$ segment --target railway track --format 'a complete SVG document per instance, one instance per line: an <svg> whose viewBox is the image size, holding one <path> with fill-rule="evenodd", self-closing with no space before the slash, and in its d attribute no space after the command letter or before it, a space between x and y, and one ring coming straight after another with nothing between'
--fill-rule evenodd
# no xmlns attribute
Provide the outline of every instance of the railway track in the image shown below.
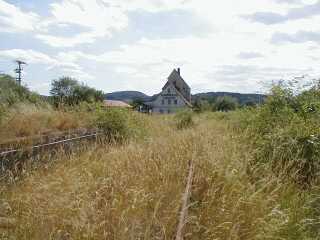
<svg viewBox="0 0 320 240"><path fill-rule="evenodd" d="M20 174L24 170L25 166L33 162L37 162L41 161L42 155L50 156L48 157L51 158L55 156L57 152L61 151L70 152L79 146L81 142L96 140L99 136L103 135L103 132L95 129L96 130L76 131L73 132L63 136L64 135L55 136L51 139L48 135L44 137L49 140L45 142L39 141L34 145L25 145L20 146L17 144L18 148L8 147L9 145L1 145L7 147L0 150L0 180L6 179L9 175L11 178ZM12 146L16 146L11 142L10 145ZM39 138L42 140L44 138Z"/></svg>
<svg viewBox="0 0 320 240"><path fill-rule="evenodd" d="M188 174L185 190L182 196L182 204L179 216L179 221L176 235L175 240L182 240L184 239L183 234L184 236L184 229L186 225L188 216L189 203L191 195L192 185L193 178L194 172L194 162L191 160L189 163Z"/></svg>
<svg viewBox="0 0 320 240"><path fill-rule="evenodd" d="M7 172L11 173L16 170L21 168L21 166L28 160L26 159L31 159L37 155L41 154L43 151L47 152L57 147L61 146L65 147L76 142L80 142L83 140L97 139L96 138L103 134L103 132L96 130L92 131L88 131L83 134L69 134L66 136L60 136L58 141L55 137L55 139L47 142L30 146L13 149L0 150L0 180L2 180ZM184 240L184 230L187 223L188 212L190 205L189 203L191 195L193 176L194 178L194 163L191 159L188 164L188 174L187 176L185 190L182 196L182 200L181 209L179 213L179 220L176 233L175 240Z"/></svg>
<svg viewBox="0 0 320 240"><path fill-rule="evenodd" d="M66 138L62 140L54 141L46 143L36 145L28 147L21 148L9 150L7 150L0 152L0 157L4 157L9 155L11 154L15 154L29 150L30 151L31 150L32 151L47 147L59 145L71 142L78 141L84 139L93 138L91 137L96 137L102 133L100 132L93 132L85 135L81 135L74 137L70 138Z"/></svg>

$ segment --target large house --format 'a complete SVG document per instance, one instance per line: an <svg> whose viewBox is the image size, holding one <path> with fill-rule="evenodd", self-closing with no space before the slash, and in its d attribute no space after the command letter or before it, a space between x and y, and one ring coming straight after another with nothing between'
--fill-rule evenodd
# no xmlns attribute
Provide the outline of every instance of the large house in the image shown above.
<svg viewBox="0 0 320 240"><path fill-rule="evenodd" d="M181 68L174 69L168 78L168 80L162 89L162 92L158 95L154 101L147 104L153 113L173 113L180 109L188 108L192 108L191 99L191 89L181 76L180 69Z"/></svg>

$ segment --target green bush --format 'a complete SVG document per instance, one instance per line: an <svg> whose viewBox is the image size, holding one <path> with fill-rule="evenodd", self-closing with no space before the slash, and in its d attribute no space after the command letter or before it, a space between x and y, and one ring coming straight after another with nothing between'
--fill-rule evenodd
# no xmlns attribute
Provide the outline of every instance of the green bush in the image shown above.
<svg viewBox="0 0 320 240"><path fill-rule="evenodd" d="M302 185L308 185L317 177L320 170L320 123L319 119L320 109L320 90L315 86L310 89L296 95L290 87L280 84L272 88L271 93L265 104L257 108L244 110L242 117L242 127L246 128L250 141L253 145L255 150L255 158L252 163L266 165L271 167L276 174L283 174L287 177L292 179Z"/></svg>
<svg viewBox="0 0 320 240"><path fill-rule="evenodd" d="M180 129L184 129L189 128L195 125L195 123L193 119L193 113L190 111L182 111L178 113L177 113L175 117L176 123L177 128Z"/></svg>
<svg viewBox="0 0 320 240"><path fill-rule="evenodd" d="M235 110L238 106L238 102L237 99L233 98L229 96L224 96L222 97L218 97L215 102L213 108L214 111L217 111L226 112Z"/></svg>
<svg viewBox="0 0 320 240"><path fill-rule="evenodd" d="M212 106L209 101L201 99L196 99L196 100L193 105L193 108L194 112L198 113L202 113L205 112L210 111L212 110Z"/></svg>
<svg viewBox="0 0 320 240"><path fill-rule="evenodd" d="M34 104L39 104L43 103L43 99L37 94L32 92L27 88L23 86L17 85L14 78L8 75L2 74L0 74L0 104L4 107L9 107L19 102L26 102Z"/></svg>
<svg viewBox="0 0 320 240"><path fill-rule="evenodd" d="M120 141L125 139L129 137L128 118L128 114L126 111L119 109L114 109L108 108L110 109L105 109L100 111L98 114L96 122L97 127L102 130L109 140L113 140Z"/></svg>

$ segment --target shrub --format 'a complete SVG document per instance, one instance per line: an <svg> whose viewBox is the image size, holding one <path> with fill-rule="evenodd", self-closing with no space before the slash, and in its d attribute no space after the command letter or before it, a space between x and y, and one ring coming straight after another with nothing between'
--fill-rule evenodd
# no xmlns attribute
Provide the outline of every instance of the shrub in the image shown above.
<svg viewBox="0 0 320 240"><path fill-rule="evenodd" d="M3 108L9 107L19 102L25 102L35 104L41 104L43 103L43 99L37 94L32 92L27 88L23 86L17 85L14 78L8 75L2 74L0 74L0 104L1 104Z"/></svg>
<svg viewBox="0 0 320 240"><path fill-rule="evenodd" d="M194 112L198 113L207 112L205 111L210 111L212 109L212 105L208 102L210 101L200 99L196 99L195 104L194 102L193 108Z"/></svg>
<svg viewBox="0 0 320 240"><path fill-rule="evenodd" d="M177 113L177 115L175 116L176 124L177 128L180 129L184 129L192 127L195 124L193 119L193 115L191 111L184 111Z"/></svg>
<svg viewBox="0 0 320 240"><path fill-rule="evenodd" d="M115 109L110 108L102 110L98 113L98 114L96 122L97 127L101 129L102 129L108 140L122 141L123 140L129 137L129 131L128 112L124 110L120 109Z"/></svg>
<svg viewBox="0 0 320 240"><path fill-rule="evenodd" d="M229 96L224 96L222 97L218 97L215 102L214 105L213 110L215 111L219 111L226 112L231 111L236 109L238 105L237 99L233 98Z"/></svg>
<svg viewBox="0 0 320 240"><path fill-rule="evenodd" d="M320 124L319 119L320 107L320 91L314 87L296 95L290 87L281 84L273 87L269 96L265 104L255 109L247 110L243 117L243 126L248 130L250 142L254 145L255 155L254 164L266 164L271 167L276 174L282 174L303 185L309 185L317 176L320 169L320 142L319 135Z"/></svg>

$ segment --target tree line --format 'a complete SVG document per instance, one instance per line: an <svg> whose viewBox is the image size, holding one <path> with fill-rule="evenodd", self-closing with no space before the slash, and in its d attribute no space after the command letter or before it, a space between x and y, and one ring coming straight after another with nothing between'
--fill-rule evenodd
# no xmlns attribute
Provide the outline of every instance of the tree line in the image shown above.
<svg viewBox="0 0 320 240"><path fill-rule="evenodd" d="M104 99L104 92L88 86L78 81L77 79L69 77L63 77L56 79L51 82L50 95L52 96L42 96L34 92L30 91L27 87L18 85L13 77L5 74L0 74L0 104L3 106L10 106L18 102L29 102L35 104L39 104L45 100L52 104L56 106L67 105L77 105L82 102L94 103L95 102L102 102Z"/></svg>
<svg viewBox="0 0 320 240"><path fill-rule="evenodd" d="M94 88L88 86L81 83L75 79L70 77L62 77L52 81L50 93L53 101L55 105L63 104L72 105L76 105L82 102L86 102L90 103L97 102L102 102L104 99L104 95L103 91L97 90Z"/></svg>

